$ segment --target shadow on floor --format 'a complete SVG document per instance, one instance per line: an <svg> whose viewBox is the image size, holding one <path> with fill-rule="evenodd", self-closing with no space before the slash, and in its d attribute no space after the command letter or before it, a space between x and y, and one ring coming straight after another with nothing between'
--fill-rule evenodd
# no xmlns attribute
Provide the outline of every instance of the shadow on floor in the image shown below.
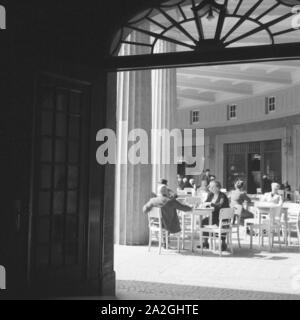
<svg viewBox="0 0 300 320"><path fill-rule="evenodd" d="M240 290L220 288L206 287L162 283L127 280L118 280L117 282L116 295L118 300L300 300L300 295L277 293L254 291Z"/></svg>

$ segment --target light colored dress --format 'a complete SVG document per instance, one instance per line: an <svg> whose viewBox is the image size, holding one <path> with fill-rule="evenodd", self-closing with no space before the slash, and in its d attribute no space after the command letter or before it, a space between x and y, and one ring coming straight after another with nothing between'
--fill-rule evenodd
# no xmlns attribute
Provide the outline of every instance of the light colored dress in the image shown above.
<svg viewBox="0 0 300 320"><path fill-rule="evenodd" d="M208 191L204 189L198 188L196 194L197 196L201 198L201 202L204 203L206 200L208 196Z"/></svg>

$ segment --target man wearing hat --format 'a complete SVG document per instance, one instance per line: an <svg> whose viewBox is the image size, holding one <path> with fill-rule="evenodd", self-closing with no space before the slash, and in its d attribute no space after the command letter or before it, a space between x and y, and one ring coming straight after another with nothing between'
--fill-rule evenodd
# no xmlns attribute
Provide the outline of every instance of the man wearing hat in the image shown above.
<svg viewBox="0 0 300 320"><path fill-rule="evenodd" d="M193 209L186 205L182 204L174 198L170 198L169 192L171 192L165 184L161 184L158 190L158 195L150 200L145 204L142 211L146 214L151 211L153 207L161 208L163 228L169 232L169 233L173 234L177 233L181 231L179 220L177 213L177 210L184 211L190 211Z"/></svg>
<svg viewBox="0 0 300 320"><path fill-rule="evenodd" d="M161 186L166 186L168 191L168 198L172 199L177 198L177 194L172 190L168 187L168 180L164 179L161 179L158 183L158 190L159 190ZM159 192L158 193L159 195Z"/></svg>

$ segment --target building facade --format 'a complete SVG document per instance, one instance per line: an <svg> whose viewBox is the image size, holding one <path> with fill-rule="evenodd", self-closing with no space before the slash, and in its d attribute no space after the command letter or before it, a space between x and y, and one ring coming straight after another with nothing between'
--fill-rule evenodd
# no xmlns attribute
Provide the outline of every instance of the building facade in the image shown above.
<svg viewBox="0 0 300 320"><path fill-rule="evenodd" d="M205 133L205 167L210 168L221 182L225 188L229 189L233 187L233 181L238 177L244 180L247 184L248 193L256 193L256 189L261 187L261 179L264 174L268 175L272 181L277 181L281 183L288 182L294 190L299 190L299 175L297 163L299 156L299 121L300 117L299 94L299 84L295 83L279 88L251 94L244 98L233 98L220 102L207 105L201 105L202 101L199 101L199 108L195 100L193 108L183 107L178 109L177 116L178 126L182 128L203 128ZM298 65L295 61L294 66L282 63L277 66L278 70L291 70ZM194 123L191 115L198 114L198 118ZM212 83L211 90L215 87ZM272 67L276 66L276 62Z"/></svg>

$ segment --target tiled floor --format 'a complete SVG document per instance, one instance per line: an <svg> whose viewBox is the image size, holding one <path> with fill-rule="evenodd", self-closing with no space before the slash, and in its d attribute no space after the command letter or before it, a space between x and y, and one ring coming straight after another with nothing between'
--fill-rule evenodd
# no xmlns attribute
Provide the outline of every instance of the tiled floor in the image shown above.
<svg viewBox="0 0 300 320"><path fill-rule="evenodd" d="M288 249L275 247L273 251L259 250L258 246L254 246L254 250L250 250L246 240L241 250L236 247L233 255L227 253L221 258L216 254L205 250L203 257L199 252L193 253L187 250L179 253L173 250L163 252L159 256L157 248L153 248L150 253L145 246L130 247L115 246L115 269L117 276L117 298L122 299L230 299L300 299L300 254L298 248L294 247Z"/></svg>

